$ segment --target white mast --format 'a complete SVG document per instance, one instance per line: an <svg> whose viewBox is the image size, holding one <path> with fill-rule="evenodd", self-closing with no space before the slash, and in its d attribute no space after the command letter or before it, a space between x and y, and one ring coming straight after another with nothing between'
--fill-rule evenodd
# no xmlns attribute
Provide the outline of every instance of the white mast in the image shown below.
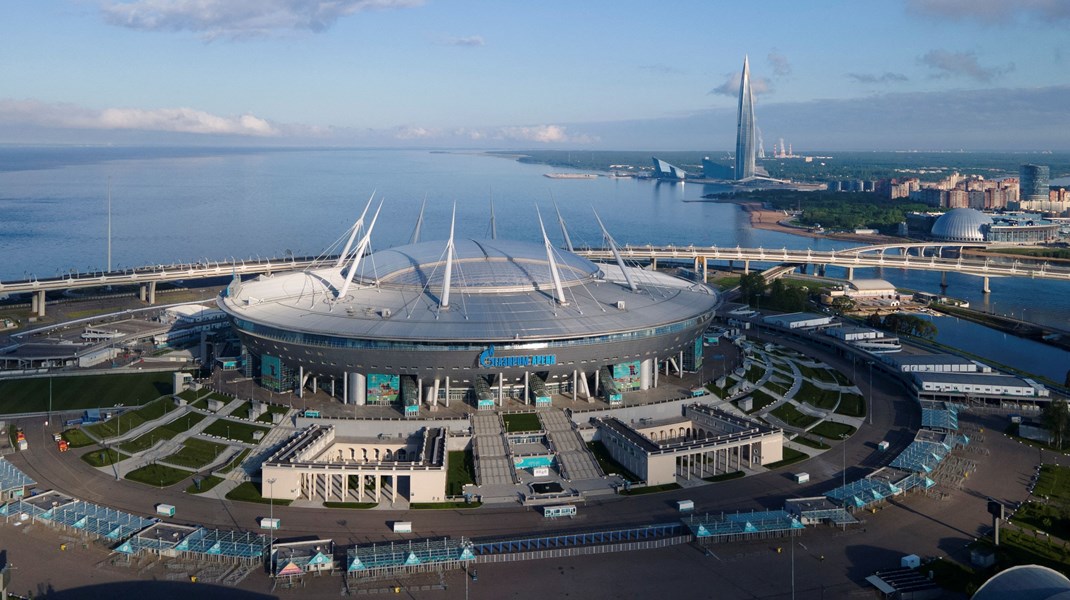
<svg viewBox="0 0 1070 600"><path fill-rule="evenodd" d="M450 233L446 249L447 258L445 267L443 284L440 305L440 309L449 309L449 301L452 270L452 262L454 254L454 230L456 210L456 205L454 202L453 211L451 217Z"/></svg>
<svg viewBox="0 0 1070 600"><path fill-rule="evenodd" d="M548 238L538 206L536 206L540 228L542 235L556 294L556 300L559 305L564 306L568 304L565 299L559 273L554 255L554 249Z"/></svg>
<svg viewBox="0 0 1070 600"><path fill-rule="evenodd" d="M411 245L419 242L426 204L426 195L425 195L414 229L409 242Z"/></svg>
<svg viewBox="0 0 1070 600"><path fill-rule="evenodd" d="M490 237L493 241L497 239L496 227L496 223L494 209L493 201L491 198L490 203Z"/></svg>
<svg viewBox="0 0 1070 600"><path fill-rule="evenodd" d="M632 279L619 252L618 248L614 239L605 228L596 211L593 211L604 236L608 243L619 267L622 271L629 288L634 292L639 290Z"/></svg>
<svg viewBox="0 0 1070 600"><path fill-rule="evenodd" d="M574 248L566 227L566 225L562 217L557 204L551 192L551 197L556 211L559 223L566 247L566 251L573 252Z"/></svg>
<svg viewBox="0 0 1070 600"><path fill-rule="evenodd" d="M344 298L353 279L359 267L362 258L370 242L370 237L383 203L381 201L365 234L359 243L357 249L354 253L354 257L348 272L345 277L345 281L336 298L340 299Z"/></svg>
<svg viewBox="0 0 1070 600"><path fill-rule="evenodd" d="M336 263L335 267L341 267L346 259L359 229L362 227L365 216L375 195L374 189L360 217L356 222L351 230L349 238Z"/></svg>

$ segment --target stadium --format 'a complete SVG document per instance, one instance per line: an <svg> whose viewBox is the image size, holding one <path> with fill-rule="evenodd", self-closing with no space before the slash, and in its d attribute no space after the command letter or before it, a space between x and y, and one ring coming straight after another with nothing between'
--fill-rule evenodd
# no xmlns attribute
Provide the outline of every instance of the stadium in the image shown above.
<svg viewBox="0 0 1070 600"><path fill-rule="evenodd" d="M324 389L347 405L402 405L407 415L418 414L421 406L431 408L461 401L482 409L492 409L508 397L536 405L548 405L553 393L617 404L627 392L656 386L658 369L697 370L702 364L702 336L720 299L706 284L623 263L597 264L549 242L540 215L538 222L542 243L489 239L455 239L453 222L447 241L419 241L419 223L409 244L372 252L368 250L378 211L365 228L363 215L348 232L348 241L337 255L305 271L272 274L245 283L237 279L217 298L249 353L250 367L266 387L276 390ZM608 244L615 249L615 242L603 228ZM562 224L566 247L572 247Z"/></svg>

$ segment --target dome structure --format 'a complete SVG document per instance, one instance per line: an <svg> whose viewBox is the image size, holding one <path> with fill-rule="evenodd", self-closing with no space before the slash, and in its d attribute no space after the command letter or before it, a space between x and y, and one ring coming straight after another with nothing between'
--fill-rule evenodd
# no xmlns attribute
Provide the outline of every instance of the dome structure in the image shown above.
<svg viewBox="0 0 1070 600"><path fill-rule="evenodd" d="M989 216L977 210L969 208L956 208L949 211L937 219L932 228L931 235L934 239L962 242L985 242L985 234L988 228L993 222Z"/></svg>
<svg viewBox="0 0 1070 600"><path fill-rule="evenodd" d="M1058 572L1046 567L1037 565L1018 565L1002 571L985 582L975 593L971 600L1070 600L1070 579Z"/></svg>

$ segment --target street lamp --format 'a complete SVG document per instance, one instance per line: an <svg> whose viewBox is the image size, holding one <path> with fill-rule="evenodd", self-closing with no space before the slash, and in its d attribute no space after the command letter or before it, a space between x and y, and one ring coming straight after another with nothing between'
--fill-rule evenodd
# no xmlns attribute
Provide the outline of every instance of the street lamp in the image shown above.
<svg viewBox="0 0 1070 600"><path fill-rule="evenodd" d="M846 440L848 439L848 435L845 433L841 435L841 444L843 447L843 460L842 483L842 488L844 491L844 496L846 499ZM846 528L846 522L845 520L843 527L845 532Z"/></svg>
<svg viewBox="0 0 1070 600"><path fill-rule="evenodd" d="M273 485L277 479L271 478L266 481L269 485L269 522L272 528L269 534L269 565L271 565L271 577L275 576L273 565L273 533L275 525L275 522L273 518L273 507L274 503L273 492Z"/></svg>

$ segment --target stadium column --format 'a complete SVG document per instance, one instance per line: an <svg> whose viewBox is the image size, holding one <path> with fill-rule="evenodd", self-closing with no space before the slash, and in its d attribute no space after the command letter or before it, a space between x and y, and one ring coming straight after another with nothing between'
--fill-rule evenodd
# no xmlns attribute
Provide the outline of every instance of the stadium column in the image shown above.
<svg viewBox="0 0 1070 600"><path fill-rule="evenodd" d="M498 405L499 407L503 406L504 398L504 373L500 372L498 375Z"/></svg>
<svg viewBox="0 0 1070 600"><path fill-rule="evenodd" d="M653 377L653 387L656 388L658 387L659 372L658 365L658 361L657 357L654 358Z"/></svg>
<svg viewBox="0 0 1070 600"><path fill-rule="evenodd" d="M424 392L422 384L422 377L417 376L416 385L417 383L417 406L423 404L424 398ZM430 401L427 402L430 404Z"/></svg>
<svg viewBox="0 0 1070 600"><path fill-rule="evenodd" d="M437 377L435 377L432 385L429 389L431 390L430 395L429 402L430 407L431 405L432 410L436 410L438 405L438 394L440 387L440 379Z"/></svg>
<svg viewBox="0 0 1070 600"><path fill-rule="evenodd" d="M299 365L299 368L297 384L297 398L303 398L303 391L306 379L304 371L303 365Z"/></svg>
<svg viewBox="0 0 1070 600"><path fill-rule="evenodd" d="M678 376L682 378L683 376L684 352L681 350L679 353L677 368Z"/></svg>
<svg viewBox="0 0 1070 600"><path fill-rule="evenodd" d="M318 377L316 376L312 376L312 383L311 390L313 394L317 394L317 381Z"/></svg>
<svg viewBox="0 0 1070 600"><path fill-rule="evenodd" d="M349 372L343 372L343 381L342 400L343 404L349 404L348 396L348 392Z"/></svg>
<svg viewBox="0 0 1070 600"><path fill-rule="evenodd" d="M652 359L645 359L640 362L640 390L646 390L650 388L651 380L652 376L651 372L652 368Z"/></svg>
<svg viewBox="0 0 1070 600"><path fill-rule="evenodd" d="M524 372L524 403L525 405L529 404L529 380L530 374L526 369Z"/></svg>
<svg viewBox="0 0 1070 600"><path fill-rule="evenodd" d="M348 485L349 477L348 471L343 471L342 475L342 491L341 502L347 502L348 500L349 489Z"/></svg>
<svg viewBox="0 0 1070 600"><path fill-rule="evenodd" d="M597 396L599 392L600 382L600 377L601 367L595 367L594 393L593 396Z"/></svg>
<svg viewBox="0 0 1070 600"><path fill-rule="evenodd" d="M450 377L446 375L444 385L445 383L445 407L449 409L450 401Z"/></svg>
<svg viewBox="0 0 1070 600"><path fill-rule="evenodd" d="M362 406L366 404L366 376L361 373L347 373L347 387L349 391L349 395L357 406Z"/></svg>
<svg viewBox="0 0 1070 600"><path fill-rule="evenodd" d="M578 371L574 369L573 374L573 401L577 401L579 392L578 379Z"/></svg>

